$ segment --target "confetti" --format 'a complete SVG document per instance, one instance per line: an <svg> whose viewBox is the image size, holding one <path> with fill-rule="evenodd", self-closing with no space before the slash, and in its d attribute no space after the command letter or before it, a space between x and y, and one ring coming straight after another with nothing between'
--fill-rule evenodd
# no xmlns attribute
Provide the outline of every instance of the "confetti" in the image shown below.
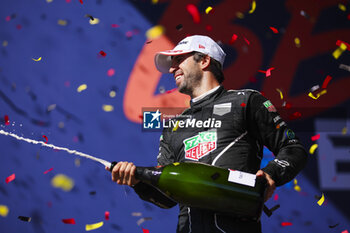
<svg viewBox="0 0 350 233"><path fill-rule="evenodd" d="M54 169L52 168L51 168L47 170L43 173L46 174Z"/></svg>
<svg viewBox="0 0 350 233"><path fill-rule="evenodd" d="M177 130L179 126L179 121L177 121L173 129L172 130L173 132L177 131Z"/></svg>
<svg viewBox="0 0 350 233"><path fill-rule="evenodd" d="M132 216L142 216L142 213L140 212L132 212Z"/></svg>
<svg viewBox="0 0 350 233"><path fill-rule="evenodd" d="M279 197L278 194L275 194L273 199L275 200L273 201L277 201Z"/></svg>
<svg viewBox="0 0 350 233"><path fill-rule="evenodd" d="M233 34L229 42L231 44L232 44L237 40L238 36L235 34Z"/></svg>
<svg viewBox="0 0 350 233"><path fill-rule="evenodd" d="M56 188L61 188L62 190L67 192L71 190L74 186L74 181L70 178L67 176L63 174L57 174L57 175L53 177L51 181L51 185Z"/></svg>
<svg viewBox="0 0 350 233"><path fill-rule="evenodd" d="M18 219L22 220L20 221L30 222L31 221L31 217L19 216L18 215Z"/></svg>
<svg viewBox="0 0 350 233"><path fill-rule="evenodd" d="M290 226L293 224L290 222L283 222L282 221L281 226L285 227L286 226Z"/></svg>
<svg viewBox="0 0 350 233"><path fill-rule="evenodd" d="M341 44L345 44L346 46L348 51L349 50L350 52L350 44L340 40L337 40L336 44L337 46L341 46Z"/></svg>
<svg viewBox="0 0 350 233"><path fill-rule="evenodd" d="M301 42L299 38L297 36L294 40L294 42L297 48L298 46L298 49L301 45Z"/></svg>
<svg viewBox="0 0 350 233"><path fill-rule="evenodd" d="M103 51L101 50L99 53L99 55L103 56L101 57L106 57L107 54Z"/></svg>
<svg viewBox="0 0 350 233"><path fill-rule="evenodd" d="M114 75L115 74L115 70L112 68L107 71L107 75L110 77Z"/></svg>
<svg viewBox="0 0 350 233"><path fill-rule="evenodd" d="M252 3L252 7L250 11L249 10L249 14L251 14L255 11L256 7L256 3L254 0Z"/></svg>
<svg viewBox="0 0 350 233"><path fill-rule="evenodd" d="M109 211L105 211L105 219L108 220L110 219L110 212Z"/></svg>
<svg viewBox="0 0 350 233"><path fill-rule="evenodd" d="M243 37L245 41L247 44L247 45L251 45L250 44L249 40L244 37Z"/></svg>
<svg viewBox="0 0 350 233"><path fill-rule="evenodd" d="M237 12L236 14L237 18L242 19L244 18L244 14L240 12Z"/></svg>
<svg viewBox="0 0 350 233"><path fill-rule="evenodd" d="M68 22L67 20L59 19L57 23L59 23L57 24L61 26L65 26L69 23Z"/></svg>
<svg viewBox="0 0 350 233"><path fill-rule="evenodd" d="M143 232L144 233L149 233L149 230L147 229L142 228Z"/></svg>
<svg viewBox="0 0 350 233"><path fill-rule="evenodd" d="M5 125L10 125L10 123L8 115L5 115L4 118Z"/></svg>
<svg viewBox="0 0 350 233"><path fill-rule="evenodd" d="M109 92L109 96L112 98L114 98L116 96L116 92L113 90Z"/></svg>
<svg viewBox="0 0 350 233"><path fill-rule="evenodd" d="M260 70L257 72L265 73L266 78L267 77L271 76L271 71L275 69L276 68L272 67L268 69L267 70L267 71Z"/></svg>
<svg viewBox="0 0 350 233"><path fill-rule="evenodd" d="M168 90L167 89L166 94L169 94L177 90L177 88L172 88L174 89Z"/></svg>
<svg viewBox="0 0 350 233"><path fill-rule="evenodd" d="M209 11L210 12L214 9L210 6L208 7L207 7L205 11L207 15L208 13L209 15Z"/></svg>
<svg viewBox="0 0 350 233"><path fill-rule="evenodd" d="M92 15L86 14L85 17L88 17L92 20L94 20L94 17Z"/></svg>
<svg viewBox="0 0 350 233"><path fill-rule="evenodd" d="M301 191L301 187L299 185L295 185L294 188L295 191L300 192Z"/></svg>
<svg viewBox="0 0 350 233"><path fill-rule="evenodd" d="M345 12L346 10L346 6L340 3L339 5L338 3L338 6L340 10Z"/></svg>
<svg viewBox="0 0 350 233"><path fill-rule="evenodd" d="M340 233L349 233L348 230L345 230Z"/></svg>
<svg viewBox="0 0 350 233"><path fill-rule="evenodd" d="M245 107L247 105L245 103L241 103L240 105L241 107Z"/></svg>
<svg viewBox="0 0 350 233"><path fill-rule="evenodd" d="M97 18L94 18L93 21L90 17L89 23L92 25L95 25L99 23L101 21Z"/></svg>
<svg viewBox="0 0 350 233"><path fill-rule="evenodd" d="M141 225L144 221L148 220L152 220L152 218L150 217L146 217L142 218L137 221L137 225Z"/></svg>
<svg viewBox="0 0 350 233"><path fill-rule="evenodd" d="M276 91L278 91L280 95L280 98L283 99L283 94L281 90L280 89L276 89Z"/></svg>
<svg viewBox="0 0 350 233"><path fill-rule="evenodd" d="M322 85L322 88L325 89L326 89L328 84L332 78L330 75L327 75L327 76Z"/></svg>
<svg viewBox="0 0 350 233"><path fill-rule="evenodd" d="M300 13L300 15L305 16L303 17L309 18L310 16L303 10L301 10Z"/></svg>
<svg viewBox="0 0 350 233"><path fill-rule="evenodd" d="M301 117L301 113L299 112L294 112L289 118L290 120L294 120Z"/></svg>
<svg viewBox="0 0 350 233"><path fill-rule="evenodd" d="M200 24L200 15L198 10L196 6L192 4L188 4L186 7L186 9L191 15L194 23L198 24L199 22Z"/></svg>
<svg viewBox="0 0 350 233"><path fill-rule="evenodd" d="M327 93L327 90L322 90L321 92L316 95L318 96L314 96L311 92L307 95L310 97L314 99L318 99L321 95L323 95Z"/></svg>
<svg viewBox="0 0 350 233"><path fill-rule="evenodd" d="M318 146L318 144L314 144L310 147L309 152L310 154L314 154L314 153Z"/></svg>
<svg viewBox="0 0 350 233"><path fill-rule="evenodd" d="M53 0L46 0L47 3L49 3L53 2Z"/></svg>
<svg viewBox="0 0 350 233"><path fill-rule="evenodd" d="M81 0L79 0L82 5L83 3L83 1Z"/></svg>
<svg viewBox="0 0 350 233"><path fill-rule="evenodd" d="M152 0L152 4L157 4L158 2L158 0Z"/></svg>
<svg viewBox="0 0 350 233"><path fill-rule="evenodd" d="M278 30L277 29L273 27L269 27L273 32L273 33L277 34L278 32Z"/></svg>
<svg viewBox="0 0 350 233"><path fill-rule="evenodd" d="M324 203L325 197L324 199L324 195L322 192L322 197L318 200L317 204L320 206Z"/></svg>
<svg viewBox="0 0 350 233"><path fill-rule="evenodd" d="M311 137L312 142L313 141L315 141L319 139L320 138L320 134L318 134Z"/></svg>
<svg viewBox="0 0 350 233"><path fill-rule="evenodd" d="M114 107L111 105L102 105L102 109L106 112L110 112L114 110Z"/></svg>
<svg viewBox="0 0 350 233"><path fill-rule="evenodd" d="M104 222L102 221L94 224L86 224L85 229L87 231L94 230L99 228L103 226Z"/></svg>
<svg viewBox="0 0 350 233"><path fill-rule="evenodd" d="M37 58L39 59L32 58L32 60L36 61L37 62L42 60L42 57Z"/></svg>
<svg viewBox="0 0 350 233"><path fill-rule="evenodd" d="M5 180L7 184L15 179L15 174L13 174L11 175L5 179Z"/></svg>
<svg viewBox="0 0 350 233"><path fill-rule="evenodd" d="M113 28L116 28L121 27L117 24L111 24L112 29Z"/></svg>
<svg viewBox="0 0 350 233"><path fill-rule="evenodd" d="M339 68L350 72L350 66L344 64L340 64L339 67Z"/></svg>
<svg viewBox="0 0 350 233"><path fill-rule="evenodd" d="M344 127L342 130L342 135L345 135L347 132L347 127Z"/></svg>
<svg viewBox="0 0 350 233"><path fill-rule="evenodd" d="M77 93L78 91L79 93L87 89L87 85L85 84L80 85L77 89Z"/></svg>
<svg viewBox="0 0 350 233"><path fill-rule="evenodd" d="M332 54L335 59L337 59L341 56L344 51L346 51L347 47L345 43L341 43L339 47L339 48L336 49Z"/></svg>
<svg viewBox="0 0 350 233"><path fill-rule="evenodd" d="M8 207L4 205L0 205L0 214L2 217L6 217L7 216L9 211Z"/></svg>
<svg viewBox="0 0 350 233"><path fill-rule="evenodd" d="M157 25L151 28L146 31L146 37L148 40L152 40L157 38L164 34L165 30L165 28L164 27L160 25Z"/></svg>
<svg viewBox="0 0 350 233"><path fill-rule="evenodd" d="M319 89L321 87L318 85L313 86L310 90L310 92L313 92Z"/></svg>
<svg viewBox="0 0 350 233"><path fill-rule="evenodd" d="M62 219L62 222L66 224L76 224L75 219L73 218L69 218L71 219Z"/></svg>
<svg viewBox="0 0 350 233"><path fill-rule="evenodd" d="M45 138L46 142L44 143L47 144L48 140L47 136L44 135L41 137Z"/></svg>

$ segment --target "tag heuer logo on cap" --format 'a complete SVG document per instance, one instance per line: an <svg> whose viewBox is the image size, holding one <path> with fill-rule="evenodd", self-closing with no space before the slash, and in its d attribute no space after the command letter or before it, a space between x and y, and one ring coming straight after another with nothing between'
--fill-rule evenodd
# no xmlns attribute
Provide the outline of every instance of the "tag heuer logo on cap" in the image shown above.
<svg viewBox="0 0 350 233"><path fill-rule="evenodd" d="M277 111L273 104L269 101L271 100L268 100L264 102L263 105L267 108L269 112L276 112Z"/></svg>

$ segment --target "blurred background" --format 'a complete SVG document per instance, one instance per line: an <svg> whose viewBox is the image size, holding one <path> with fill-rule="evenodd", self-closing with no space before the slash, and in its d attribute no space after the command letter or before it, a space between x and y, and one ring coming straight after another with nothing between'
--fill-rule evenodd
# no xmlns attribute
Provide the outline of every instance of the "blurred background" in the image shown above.
<svg viewBox="0 0 350 233"><path fill-rule="evenodd" d="M142 130L142 107L186 107L189 103L187 97L173 90L176 86L172 77L158 72L153 64L154 52L170 49L186 36L197 34L208 35L218 42L227 54L224 66L225 81L224 86L228 89L254 88L269 98L309 151L309 160L305 169L291 182L277 189L274 195L265 205L275 209L271 217L262 216L263 233L280 232L335 232L344 233L350 231L350 138L349 131L350 91L350 1L332 0L265 0L251 1L209 0L45 0L0 0L0 130L23 137L86 153L110 161L131 161L140 166L155 166L160 132L146 132ZM148 232L154 233L175 232L178 207L164 210L143 201L130 188L117 185L111 181L110 175L101 164L58 150L17 140L0 133L0 233L24 232L37 233L85 232L92 223L95 232ZM273 158L272 152L265 150L262 167Z"/></svg>

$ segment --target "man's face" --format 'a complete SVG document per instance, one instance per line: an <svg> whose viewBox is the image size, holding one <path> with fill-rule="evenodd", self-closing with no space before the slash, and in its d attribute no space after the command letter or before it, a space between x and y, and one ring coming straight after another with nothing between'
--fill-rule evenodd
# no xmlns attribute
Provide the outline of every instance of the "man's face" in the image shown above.
<svg viewBox="0 0 350 233"><path fill-rule="evenodd" d="M189 54L178 55L173 57L172 60L172 64L170 69L169 70L170 73L173 73L179 92L186 94L191 96L195 88L199 86L201 82L202 78L203 72L200 68L199 63L194 60L193 57L193 53L187 53Z"/></svg>

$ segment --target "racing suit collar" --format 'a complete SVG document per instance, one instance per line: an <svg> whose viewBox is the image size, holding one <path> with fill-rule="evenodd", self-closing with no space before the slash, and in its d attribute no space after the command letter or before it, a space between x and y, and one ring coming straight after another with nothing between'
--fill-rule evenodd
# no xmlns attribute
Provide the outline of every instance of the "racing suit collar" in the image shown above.
<svg viewBox="0 0 350 233"><path fill-rule="evenodd" d="M224 91L224 88L221 84L220 86L213 88L215 89L210 90L208 94L205 93L203 97L201 95L199 100L193 101L194 99L191 100L190 103L191 108L195 108L200 107L206 105L208 100L212 100L213 99ZM212 91L213 90L215 91Z"/></svg>

